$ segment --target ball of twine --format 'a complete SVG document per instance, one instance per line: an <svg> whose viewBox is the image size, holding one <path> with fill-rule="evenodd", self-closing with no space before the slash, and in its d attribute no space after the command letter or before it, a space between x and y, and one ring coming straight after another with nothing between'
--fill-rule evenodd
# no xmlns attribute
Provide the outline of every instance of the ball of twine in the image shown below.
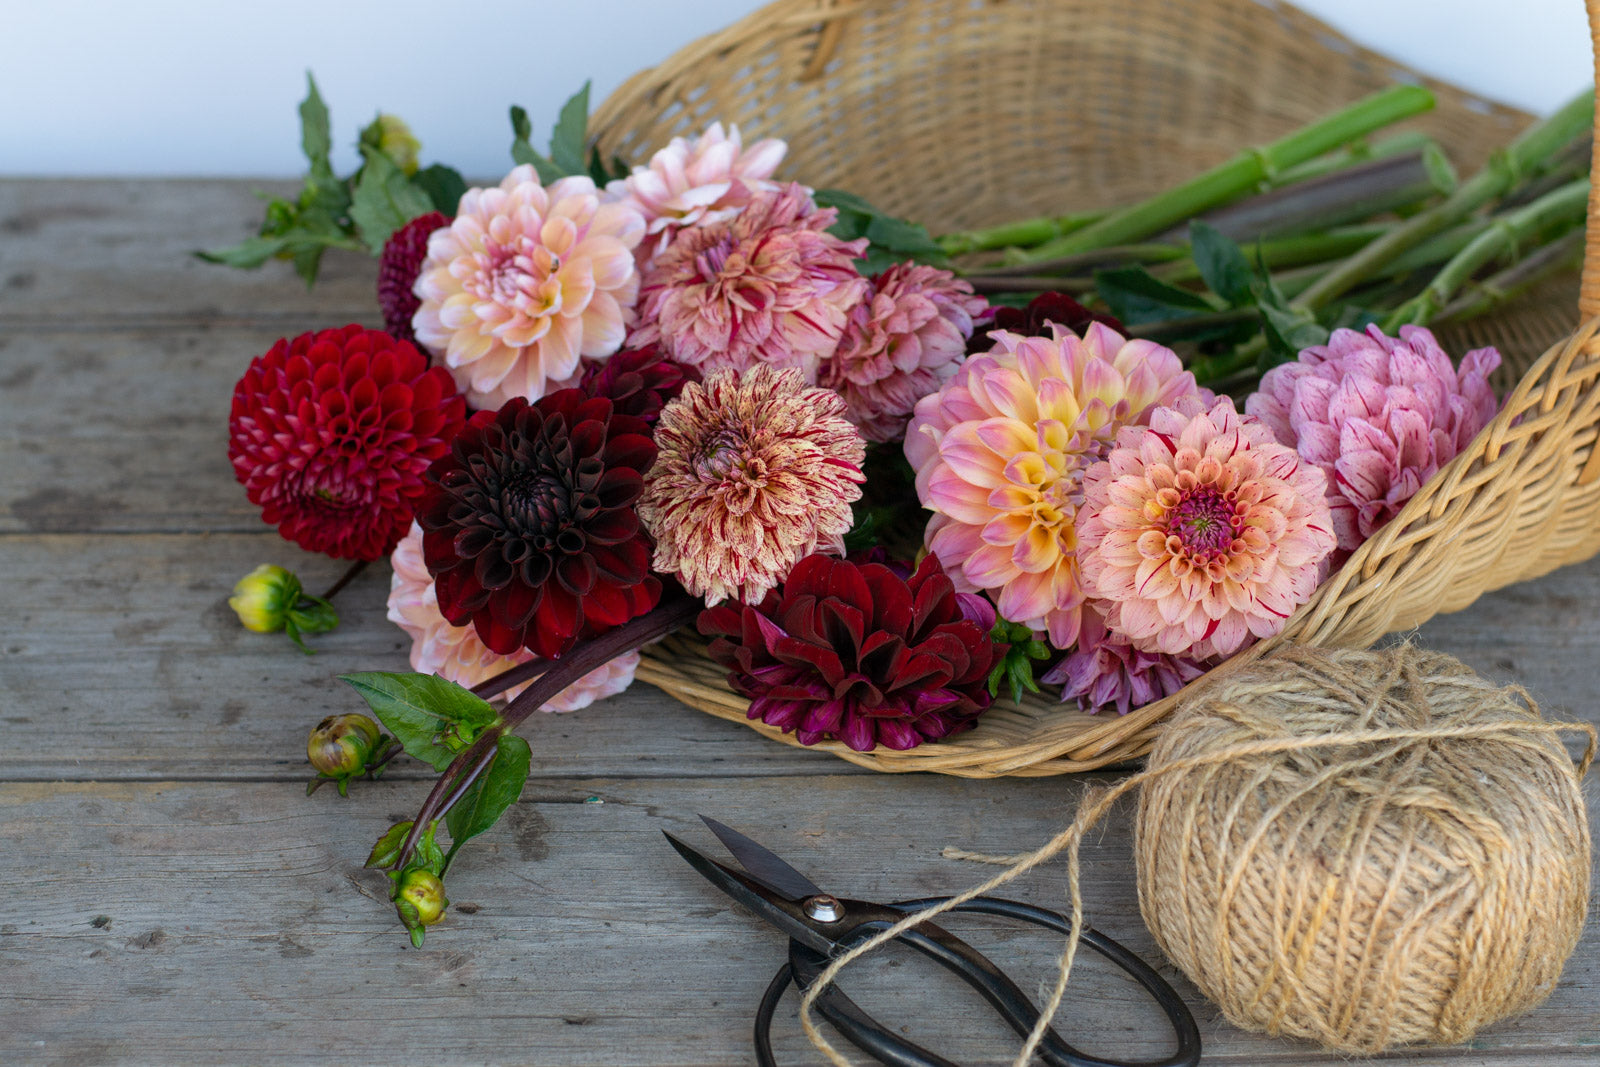
<svg viewBox="0 0 1600 1067"><path fill-rule="evenodd" d="M1165 726L1151 756L1139 802L1135 845L1141 911L1162 950L1234 1024L1246 1029L1299 1036L1339 1050L1369 1054L1399 1043L1460 1043L1485 1025L1535 1005L1553 989L1585 923L1590 881L1590 839L1579 775L1555 731L1571 726L1543 722L1524 690L1493 686L1450 657L1403 645L1378 652L1289 648L1203 688Z"/></svg>

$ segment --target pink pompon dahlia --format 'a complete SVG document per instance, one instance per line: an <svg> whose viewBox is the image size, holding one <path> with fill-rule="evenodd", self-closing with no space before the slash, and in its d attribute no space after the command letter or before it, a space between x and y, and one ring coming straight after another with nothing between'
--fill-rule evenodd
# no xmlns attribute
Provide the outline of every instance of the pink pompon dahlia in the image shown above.
<svg viewBox="0 0 1600 1067"><path fill-rule="evenodd" d="M1175 693L1207 669L1203 662L1186 657L1136 650L1125 636L1109 631L1093 600L1084 609L1078 643L1068 655L1039 678L1043 682L1062 686L1062 701L1075 700L1081 710L1093 714L1102 708L1115 707L1120 715Z"/></svg>
<svg viewBox="0 0 1600 1067"><path fill-rule="evenodd" d="M873 277L868 297L853 307L837 349L819 365L818 384L838 392L846 400L847 416L869 441L886 442L901 438L916 402L931 393L951 377L962 360L976 320L988 311L988 303L949 271L902 262Z"/></svg>
<svg viewBox="0 0 1600 1067"><path fill-rule="evenodd" d="M1051 337L1027 337L996 330L994 351L969 359L941 390L919 401L906 435L905 452L915 472L919 498L933 513L925 539L960 591L989 593L1003 618L1047 633L1054 647L1065 650L1077 640L1085 592L1079 574L1077 521L1084 467L1105 452L1118 428L1144 421L1150 408L1201 395L1174 352L1146 340L1127 340L1103 325L1093 323L1082 338L1053 326Z"/></svg>
<svg viewBox="0 0 1600 1067"><path fill-rule="evenodd" d="M1102 602L1107 630L1125 636L1136 649L1199 660L1231 654L1252 640L1274 635L1317 588L1322 561L1336 546L1322 472L1276 441L1266 424L1238 413L1226 396L1207 409L1197 401L1152 412L1148 427L1125 427L1106 460L1091 467L1085 475L1081 557L1086 589Z"/></svg>
<svg viewBox="0 0 1600 1067"><path fill-rule="evenodd" d="M589 177L566 177L544 188L530 165L516 167L496 188L468 190L451 225L433 232L414 289L421 302L412 323L419 342L439 354L474 408L497 408L510 398L536 399L576 376L581 356L603 357L620 348L631 320L640 284L632 253L645 231L642 217L631 206L603 201Z"/></svg>
<svg viewBox="0 0 1600 1067"><path fill-rule="evenodd" d="M844 419L844 402L834 393L805 385L798 370L758 366L741 376L726 370L711 374L704 383L686 383L678 398L665 406L655 427L656 461L647 471L637 513L656 543L653 569L676 575L688 591L712 606L729 597L756 604L784 578L799 560L817 551L843 555L843 536L852 526L851 504L860 497L865 446L857 431Z"/></svg>
<svg viewBox="0 0 1600 1067"><path fill-rule="evenodd" d="M845 242L826 232L838 217L836 209L818 209L804 188L793 184L760 194L731 220L682 230L644 275L639 302L641 324L628 341L635 348L657 341L668 356L708 373L721 369L742 371L759 364L800 368L807 382L814 381L818 362L833 351L841 337L849 310L866 296L869 287L852 263L866 249L866 238Z"/></svg>
<svg viewBox="0 0 1600 1067"><path fill-rule="evenodd" d="M1245 409L1270 426L1279 441L1297 449L1302 458L1321 469L1328 478L1328 498L1342 558L1389 521L1426 482L1461 451L1494 416L1499 407L1488 379L1501 360L1494 348L1472 350L1463 357L1459 372L1425 327L1403 326L1398 339L1385 336L1375 325L1363 333L1347 329L1335 330L1328 345L1304 349L1298 362L1274 367L1263 377L1259 391L1248 398Z"/></svg>
<svg viewBox="0 0 1600 1067"><path fill-rule="evenodd" d="M725 130L721 122L716 122L695 139L673 138L666 147L654 153L647 167L635 167L629 177L608 183L607 193L639 211L645 220L647 235L638 252L647 261L662 252L681 228L727 221L740 211L754 195L777 188L770 180L786 153L788 145L780 139L764 139L745 149L736 123Z"/></svg>
<svg viewBox="0 0 1600 1067"><path fill-rule="evenodd" d="M386 615L413 639L409 662L414 670L435 675L470 688L536 656L524 648L505 656L486 647L472 626L452 626L443 616L438 607L434 582L423 560L423 532L415 522L390 557L393 573ZM638 652L630 652L611 661L583 677L541 706L541 710L555 712L576 711L602 698L622 692L630 685L639 662ZM527 687L527 682L504 693L509 702Z"/></svg>

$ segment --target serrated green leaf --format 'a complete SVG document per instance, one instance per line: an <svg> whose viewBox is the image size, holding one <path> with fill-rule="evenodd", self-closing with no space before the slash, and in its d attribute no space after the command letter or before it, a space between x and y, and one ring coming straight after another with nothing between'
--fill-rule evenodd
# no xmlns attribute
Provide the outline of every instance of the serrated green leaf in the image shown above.
<svg viewBox="0 0 1600 1067"><path fill-rule="evenodd" d="M850 210L840 210L834 224L828 228L827 232L843 241L851 241L865 235L868 226L873 218L869 215Z"/></svg>
<svg viewBox="0 0 1600 1067"><path fill-rule="evenodd" d="M413 825L413 821L408 820L394 825L377 840L364 865L367 868L383 868L391 866L397 859L405 838Z"/></svg>
<svg viewBox="0 0 1600 1067"><path fill-rule="evenodd" d="M1111 270L1102 270L1095 273L1095 290L1110 308L1113 315L1129 326L1189 317L1218 310L1200 295L1170 285L1157 279L1141 266Z"/></svg>
<svg viewBox="0 0 1600 1067"><path fill-rule="evenodd" d="M513 127L514 137L518 140L526 143L531 141L532 131L532 124L525 109L518 105L510 105L510 119Z"/></svg>
<svg viewBox="0 0 1600 1067"><path fill-rule="evenodd" d="M1200 220L1194 220L1190 225L1191 250L1195 262L1208 288L1225 301L1229 307L1243 307L1254 302L1254 274L1248 259L1239 245L1212 226Z"/></svg>
<svg viewBox="0 0 1600 1067"><path fill-rule="evenodd" d="M463 687L435 676L412 673L365 672L339 676L359 693L385 728L399 741L407 753L440 771L446 770L457 754L434 740L449 723L458 723L475 730L494 722L496 714L490 705Z"/></svg>
<svg viewBox="0 0 1600 1067"><path fill-rule="evenodd" d="M584 174L586 169L584 159L589 107L590 82L586 81L580 90L564 103L552 132L549 157L552 163L563 171L563 176Z"/></svg>
<svg viewBox="0 0 1600 1067"><path fill-rule="evenodd" d="M942 249L932 238L923 226L886 215L879 214L872 217L865 234L872 243L892 251L902 253L903 257L930 257L943 258Z"/></svg>
<svg viewBox="0 0 1600 1067"><path fill-rule="evenodd" d="M390 236L412 219L433 210L432 202L424 191L413 184L400 168L385 154L375 149L363 147L365 162L349 208L349 214L361 239L374 254L380 253Z"/></svg>
<svg viewBox="0 0 1600 1067"><path fill-rule="evenodd" d="M507 734L498 739L494 760L445 816L452 841L450 852L452 856L467 840L490 829L521 793L531 767L531 748L523 738Z"/></svg>
<svg viewBox="0 0 1600 1067"><path fill-rule="evenodd" d="M1326 344L1331 332L1308 313L1262 303L1261 308L1268 344L1267 352L1263 354L1262 366L1269 367L1275 362L1285 362L1296 359L1303 348Z"/></svg>
<svg viewBox="0 0 1600 1067"><path fill-rule="evenodd" d="M307 71L308 95L299 107L303 152L307 159L313 176L325 175L329 179L334 178L329 154L332 146L329 111L321 97L313 75Z"/></svg>
<svg viewBox="0 0 1600 1067"><path fill-rule="evenodd" d="M870 216L878 214L878 210L861 197L843 190L835 189L819 189L814 192L813 199L821 207L834 207L844 211L851 211Z"/></svg>
<svg viewBox="0 0 1600 1067"><path fill-rule="evenodd" d="M467 183L457 170L441 164L432 164L416 172L411 180L428 198L434 210L453 217L457 212L460 199L468 189Z"/></svg>
<svg viewBox="0 0 1600 1067"><path fill-rule="evenodd" d="M537 152L531 145L532 127L525 109L513 104L510 110L514 136L511 148L511 154L515 163L521 165L532 165L539 176L541 182L547 184L556 180L563 175L551 160Z"/></svg>
<svg viewBox="0 0 1600 1067"><path fill-rule="evenodd" d="M250 237L235 245L226 248L196 251L194 255L205 261L245 269L255 269L284 250L288 242L283 236L273 237Z"/></svg>
<svg viewBox="0 0 1600 1067"><path fill-rule="evenodd" d="M429 825L427 829L419 838L411 860L407 865L407 869L421 868L442 877L445 864L445 856L436 841L437 820Z"/></svg>

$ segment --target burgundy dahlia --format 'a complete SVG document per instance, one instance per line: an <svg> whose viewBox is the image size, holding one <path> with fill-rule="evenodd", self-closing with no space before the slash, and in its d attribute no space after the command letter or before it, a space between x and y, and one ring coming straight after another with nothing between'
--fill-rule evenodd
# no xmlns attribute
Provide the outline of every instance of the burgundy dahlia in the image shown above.
<svg viewBox="0 0 1600 1067"><path fill-rule="evenodd" d="M420 267L426 256L429 236L436 230L448 225L451 219L436 210L413 219L390 236L381 252L377 288L378 301L384 317L386 331L395 337L416 343L412 320L421 302L413 291Z"/></svg>
<svg viewBox="0 0 1600 1067"><path fill-rule="evenodd" d="M278 341L267 353L253 360L235 388L229 423L229 457L250 501L263 508L263 519L304 549L346 559L376 560L390 551L406 532L424 490L423 474L464 423L465 405L447 371L428 367L426 358L411 344L355 324Z"/></svg>
<svg viewBox="0 0 1600 1067"><path fill-rule="evenodd" d="M1004 330L1024 336L1050 336L1049 323L1054 323L1081 337L1092 323L1099 323L1124 336L1128 331L1119 320L1110 314L1092 311L1064 293L1052 291L1037 296L1023 309L1001 306L994 306L995 315L991 323L976 327L967 344L967 355L989 352L995 345L989 337L989 330Z"/></svg>
<svg viewBox="0 0 1600 1067"><path fill-rule="evenodd" d="M672 361L655 343L638 348L624 349L601 361L586 361L578 387L591 396L604 397L612 401L615 412L635 416L654 426L665 404L678 396L686 383L702 381L698 369Z"/></svg>
<svg viewBox="0 0 1600 1067"><path fill-rule="evenodd" d="M656 450L643 419L615 412L610 401L565 388L530 402L514 397L498 410L475 413L444 455L426 473L428 492L418 510L426 566L434 578L439 610L453 626L473 625L489 649L505 656L525 647L543 658L556 658L578 642L651 610L660 598L662 584L648 569L653 546L633 507L643 488L642 472L654 461Z"/></svg>
<svg viewBox="0 0 1600 1067"><path fill-rule="evenodd" d="M992 701L985 680L1001 648L990 640L995 611L980 597L957 593L935 558L928 556L908 580L882 564L858 564L815 553L797 563L781 589L770 592L759 608L727 602L700 614L699 629L713 638L710 656L730 669L729 686L750 699L749 717L794 733L803 745L836 738L858 752L880 745L901 750L969 729Z"/></svg>

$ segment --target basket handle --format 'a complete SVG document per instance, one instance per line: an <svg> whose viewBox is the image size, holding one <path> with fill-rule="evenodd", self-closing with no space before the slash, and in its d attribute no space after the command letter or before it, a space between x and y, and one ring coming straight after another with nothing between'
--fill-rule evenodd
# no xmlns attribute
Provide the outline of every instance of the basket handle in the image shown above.
<svg viewBox="0 0 1600 1067"><path fill-rule="evenodd" d="M1579 309L1582 319L1586 320L1600 314L1600 188L1591 180L1586 236L1586 245L1579 299ZM1600 0L1585 0L1594 50L1597 98L1600 102ZM1595 142L1591 162L1591 176L1600 166L1600 109L1597 109ZM1600 448L1595 454L1600 457Z"/></svg>

